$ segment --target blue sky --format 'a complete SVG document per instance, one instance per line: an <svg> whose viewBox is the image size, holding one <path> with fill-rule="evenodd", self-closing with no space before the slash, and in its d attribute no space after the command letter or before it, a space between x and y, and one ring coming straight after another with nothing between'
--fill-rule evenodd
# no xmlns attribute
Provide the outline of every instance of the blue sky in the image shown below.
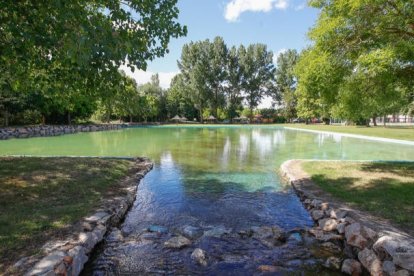
<svg viewBox="0 0 414 276"><path fill-rule="evenodd" d="M140 83L147 83L152 73L159 73L162 87L167 88L172 77L178 72L177 61L180 57L182 46L187 42L208 39L212 39L216 36L222 36L228 46L255 43L264 43L275 53L291 48L301 50L309 44L306 34L310 27L314 25L318 14L318 10L308 7L305 0L178 0L178 6L180 10L178 21L189 29L186 37L172 40L169 46L170 53L163 58L156 59L148 65L147 72L137 71L133 74L128 72L132 76Z"/></svg>

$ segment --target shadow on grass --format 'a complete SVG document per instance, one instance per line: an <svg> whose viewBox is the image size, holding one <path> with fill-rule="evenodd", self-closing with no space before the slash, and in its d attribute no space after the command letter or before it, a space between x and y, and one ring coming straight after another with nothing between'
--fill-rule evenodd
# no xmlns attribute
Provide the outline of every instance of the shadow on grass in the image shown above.
<svg viewBox="0 0 414 276"><path fill-rule="evenodd" d="M349 203L356 208L362 210L367 211L373 215L387 219L393 222L398 226L410 234L414 235L414 182L402 182L391 177L383 177L367 180L361 182L361 178L357 177L343 177L331 178L321 174L312 175L312 180L325 191L344 202ZM391 172L397 175L406 170L399 168L390 169L383 167L387 164L375 164L368 164L363 166L363 171L374 172ZM412 175L412 171L409 173Z"/></svg>
<svg viewBox="0 0 414 276"><path fill-rule="evenodd" d="M1 158L0 175L0 263L4 266L13 262L22 256L37 253L44 242L53 237L57 238L73 231L73 223L89 213L97 206L102 198L110 193L120 194L118 180L125 176L130 168L131 162L124 160L119 160L84 158Z"/></svg>

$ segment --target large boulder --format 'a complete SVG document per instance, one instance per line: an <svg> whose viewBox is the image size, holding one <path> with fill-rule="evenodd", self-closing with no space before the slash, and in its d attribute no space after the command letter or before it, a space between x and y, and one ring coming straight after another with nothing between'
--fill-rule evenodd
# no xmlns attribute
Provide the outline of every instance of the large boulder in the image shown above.
<svg viewBox="0 0 414 276"><path fill-rule="evenodd" d="M412 272L414 272L414 245L413 241L406 239L401 239L393 238L389 236L383 236L377 240L373 246L373 248L381 258L385 258L388 255L392 257L394 264L399 266Z"/></svg>
<svg viewBox="0 0 414 276"><path fill-rule="evenodd" d="M358 258L362 264L371 274L372 275L381 276L383 275L382 264L381 260L380 260L373 250L366 248L365 249L360 252L359 251Z"/></svg>
<svg viewBox="0 0 414 276"><path fill-rule="evenodd" d="M376 232L369 228L361 225L360 223L354 223L345 227L345 235L347 243L358 248L363 249L368 246L372 244L377 236Z"/></svg>

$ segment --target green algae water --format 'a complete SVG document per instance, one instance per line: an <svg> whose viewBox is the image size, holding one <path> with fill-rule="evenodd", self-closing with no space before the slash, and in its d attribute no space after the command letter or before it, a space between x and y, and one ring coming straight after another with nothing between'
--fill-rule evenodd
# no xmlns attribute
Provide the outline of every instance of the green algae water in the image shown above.
<svg viewBox="0 0 414 276"><path fill-rule="evenodd" d="M311 266L321 260L311 254L297 258L297 252L308 252L303 248L293 244L271 249L250 240L241 240L233 236L253 226L276 225L287 232L311 226L313 222L290 187L282 182L278 175L279 166L285 161L291 159L387 160L414 160L414 146L344 137L339 134L318 134L286 129L273 126L230 126L226 127L165 126L161 127L141 127L112 131L76 134L60 136L0 141L0 155L81 156L147 156L155 162L154 169L144 179L138 187L137 200L120 228L123 238L103 248L89 268L89 272L98 275L104 275L113 270L134 274L227 274L242 275L255 273L258 265L279 263L290 271L302 271L305 263ZM162 245L167 238L180 233L184 227L192 227L201 231L228 231L226 238L204 237L194 239L190 247L177 251L166 250ZM195 247L203 248L209 255L209 265L201 268L192 262L190 256ZM152 226L166 228L167 235L153 236L144 231ZM285 256L295 256L292 260ZM313 267L314 271L324 272Z"/></svg>

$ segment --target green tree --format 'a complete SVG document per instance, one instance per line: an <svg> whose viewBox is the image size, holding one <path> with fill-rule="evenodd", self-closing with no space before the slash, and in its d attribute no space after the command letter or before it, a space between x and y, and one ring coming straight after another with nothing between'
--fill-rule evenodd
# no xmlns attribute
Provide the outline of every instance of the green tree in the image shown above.
<svg viewBox="0 0 414 276"><path fill-rule="evenodd" d="M296 50L290 49L278 55L277 59L277 63L275 73L276 92L272 97L274 102L280 102L280 97L283 108L283 115L288 119L297 118L297 98L296 93L295 94L297 81L294 71L294 67L296 64L299 56Z"/></svg>
<svg viewBox="0 0 414 276"><path fill-rule="evenodd" d="M274 78L274 66L272 61L273 55L272 51L268 51L266 45L262 44L255 44L253 45L249 45L245 51L242 47L240 50L240 63L243 69L243 76L242 87L245 94L245 98L249 107L251 116L253 115L253 109L256 108L265 95L269 92L269 88Z"/></svg>

